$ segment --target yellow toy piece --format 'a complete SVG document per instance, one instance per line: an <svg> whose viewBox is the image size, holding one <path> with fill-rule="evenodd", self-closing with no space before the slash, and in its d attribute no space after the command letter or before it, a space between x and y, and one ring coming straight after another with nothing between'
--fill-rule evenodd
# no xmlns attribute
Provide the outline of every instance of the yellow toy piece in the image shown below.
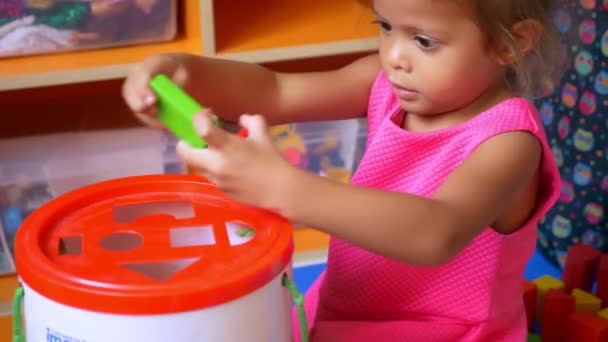
<svg viewBox="0 0 608 342"><path fill-rule="evenodd" d="M323 140L323 143L316 147L312 153L317 154L323 154L336 149L338 144L338 138L336 134L334 133L326 133Z"/></svg>
<svg viewBox="0 0 608 342"><path fill-rule="evenodd" d="M601 299L592 294L580 289L573 289L572 294L576 299L576 311L588 311L594 313L594 314L600 311L602 302Z"/></svg>
<svg viewBox="0 0 608 342"><path fill-rule="evenodd" d="M326 132L322 134L302 135L295 125L285 124L270 127L269 132L275 146L286 160L292 164L315 174L321 175L337 181L347 183L350 179L352 175L352 170L344 166L339 152L339 136L334 132Z"/></svg>
<svg viewBox="0 0 608 342"><path fill-rule="evenodd" d="M327 173L325 176L330 179L340 182L344 183L348 183L349 182L352 175L352 171L350 169L346 168L328 168L326 172Z"/></svg>
<svg viewBox="0 0 608 342"><path fill-rule="evenodd" d="M275 144L280 150L288 148L294 148L303 154L306 150L306 147L302 138L298 132L293 129L291 125L286 124L282 125L272 126L269 130L270 134Z"/></svg>
<svg viewBox="0 0 608 342"><path fill-rule="evenodd" d="M284 125L279 125L270 127L269 132L275 146L283 156L287 160L291 163L298 166L302 166L302 159L306 151L306 146L302 137L290 124L286 124Z"/></svg>
<svg viewBox="0 0 608 342"><path fill-rule="evenodd" d="M608 308L604 308L606 309L600 310L597 314L598 316L603 319L608 320Z"/></svg>
<svg viewBox="0 0 608 342"><path fill-rule="evenodd" d="M542 311L544 303L544 299L547 292L551 289L564 290L566 285L560 280L548 275L544 275L534 280L533 283L535 283L537 287L537 305L536 316L537 320L540 320L542 316Z"/></svg>

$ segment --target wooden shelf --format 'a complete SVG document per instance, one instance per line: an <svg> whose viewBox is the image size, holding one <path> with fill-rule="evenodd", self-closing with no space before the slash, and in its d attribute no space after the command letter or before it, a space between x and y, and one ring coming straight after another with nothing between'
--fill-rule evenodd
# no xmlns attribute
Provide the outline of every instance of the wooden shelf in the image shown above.
<svg viewBox="0 0 608 342"><path fill-rule="evenodd" d="M370 10L355 0L319 0L303 1L269 0L258 2L243 0L232 0L230 1L214 1L212 7L214 24L213 31L205 34L213 34L214 44L214 53L221 57L252 62L271 62L292 59L371 51L377 47L377 27L369 23L374 17Z"/></svg>
<svg viewBox="0 0 608 342"><path fill-rule="evenodd" d="M179 1L180 21L177 39L171 41L139 45L74 52L7 58L0 59L0 91L75 83L120 78L124 77L132 63L138 62L148 56L166 52L175 52L179 51L195 53L202 53L202 43L200 25L201 20L198 1L189 1Z"/></svg>
<svg viewBox="0 0 608 342"><path fill-rule="evenodd" d="M282 48L276 48L252 51L250 52L224 53L219 53L217 56L222 58L240 61L256 63L268 63L293 60L351 54L364 53L374 51L378 46L378 40L375 38L363 39L330 43L306 45Z"/></svg>
<svg viewBox="0 0 608 342"><path fill-rule="evenodd" d="M132 65L148 56L166 52L187 52L257 63L268 63L291 60L369 52L378 48L377 26L370 24L373 14L356 0L322 0L300 1L278 0L255 1L245 0L179 0L179 24L178 37L173 41L112 48L0 59L0 91L50 86L123 78Z"/></svg>

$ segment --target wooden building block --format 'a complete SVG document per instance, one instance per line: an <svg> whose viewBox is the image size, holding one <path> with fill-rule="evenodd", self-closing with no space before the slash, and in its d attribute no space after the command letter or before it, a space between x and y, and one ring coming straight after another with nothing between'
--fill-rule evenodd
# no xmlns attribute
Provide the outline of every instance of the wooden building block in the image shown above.
<svg viewBox="0 0 608 342"><path fill-rule="evenodd" d="M548 290L553 289L559 290L563 290L565 287L564 283L558 279L548 275L544 275L534 280L533 282L537 287L537 294L536 315L536 319L540 321L542 314L544 298Z"/></svg>
<svg viewBox="0 0 608 342"><path fill-rule="evenodd" d="M602 307L608 307L608 254L603 254L599 259L597 275L596 282L597 280L597 285L596 296L602 300Z"/></svg>
<svg viewBox="0 0 608 342"><path fill-rule="evenodd" d="M569 292L576 288L591 292L597 269L599 259L602 254L600 251L584 243L579 243L569 248L567 254L565 266L562 275L562 280L564 281L566 289Z"/></svg>
<svg viewBox="0 0 608 342"><path fill-rule="evenodd" d="M604 308L606 309L601 310L597 313L598 317L602 318L603 319L608 320L608 308Z"/></svg>
<svg viewBox="0 0 608 342"><path fill-rule="evenodd" d="M572 315L569 319L565 342L608 342L608 320L605 320L587 311L580 311Z"/></svg>
<svg viewBox="0 0 608 342"><path fill-rule="evenodd" d="M540 328L540 334L543 342L563 342L565 338L569 320L571 315L575 312L576 306L575 297L561 290L549 289L546 294L544 301L542 318Z"/></svg>
<svg viewBox="0 0 608 342"><path fill-rule="evenodd" d="M523 297L525 306L527 322L529 332L533 332L536 320L537 296L537 288L536 284L527 280L523 280Z"/></svg>
<svg viewBox="0 0 608 342"><path fill-rule="evenodd" d="M600 311L602 302L601 299L588 292L584 291L580 289L573 289L572 294L576 299L576 311L588 311L594 314Z"/></svg>

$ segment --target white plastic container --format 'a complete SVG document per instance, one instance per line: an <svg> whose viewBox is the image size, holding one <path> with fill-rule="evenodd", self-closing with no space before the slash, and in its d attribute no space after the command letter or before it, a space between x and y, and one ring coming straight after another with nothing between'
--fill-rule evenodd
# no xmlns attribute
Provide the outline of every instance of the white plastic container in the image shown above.
<svg viewBox="0 0 608 342"><path fill-rule="evenodd" d="M198 177L182 175L156 175L125 178L95 184L62 195L33 212L18 231L15 246L17 270L24 290L24 312L27 341L78 342L162 342L214 341L286 342L292 340L291 312L292 298L283 283L284 277L291 277L291 260L293 253L292 227L287 221L263 211L242 205L228 199L214 186Z"/></svg>

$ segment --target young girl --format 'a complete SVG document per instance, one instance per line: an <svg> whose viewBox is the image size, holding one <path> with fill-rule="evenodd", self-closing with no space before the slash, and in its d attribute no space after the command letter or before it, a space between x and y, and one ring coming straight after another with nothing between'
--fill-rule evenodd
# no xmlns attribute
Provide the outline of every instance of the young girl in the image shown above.
<svg viewBox="0 0 608 342"><path fill-rule="evenodd" d="M273 73L261 66L181 54L151 57L133 69L124 86L125 100L143 121L156 126L153 116L155 99L147 84L153 74L167 74L224 119L237 120L250 132L246 140L214 127L207 112L197 116L193 123L210 147L201 151L180 143L178 151L184 160L235 199L273 211L290 219L316 227L332 236L326 271L305 296L312 341L525 341L526 324L521 285L525 266L535 249L537 224L554 202L559 191L559 177L534 106L521 96L537 89L554 53L549 0L374 0L373 5L380 31L380 54L366 57L336 71L296 74ZM330 181L291 167L276 151L267 132L266 120L272 124L301 121L355 118L367 113L368 137L365 154L350 185ZM246 112L260 113L264 116L241 115Z"/></svg>

